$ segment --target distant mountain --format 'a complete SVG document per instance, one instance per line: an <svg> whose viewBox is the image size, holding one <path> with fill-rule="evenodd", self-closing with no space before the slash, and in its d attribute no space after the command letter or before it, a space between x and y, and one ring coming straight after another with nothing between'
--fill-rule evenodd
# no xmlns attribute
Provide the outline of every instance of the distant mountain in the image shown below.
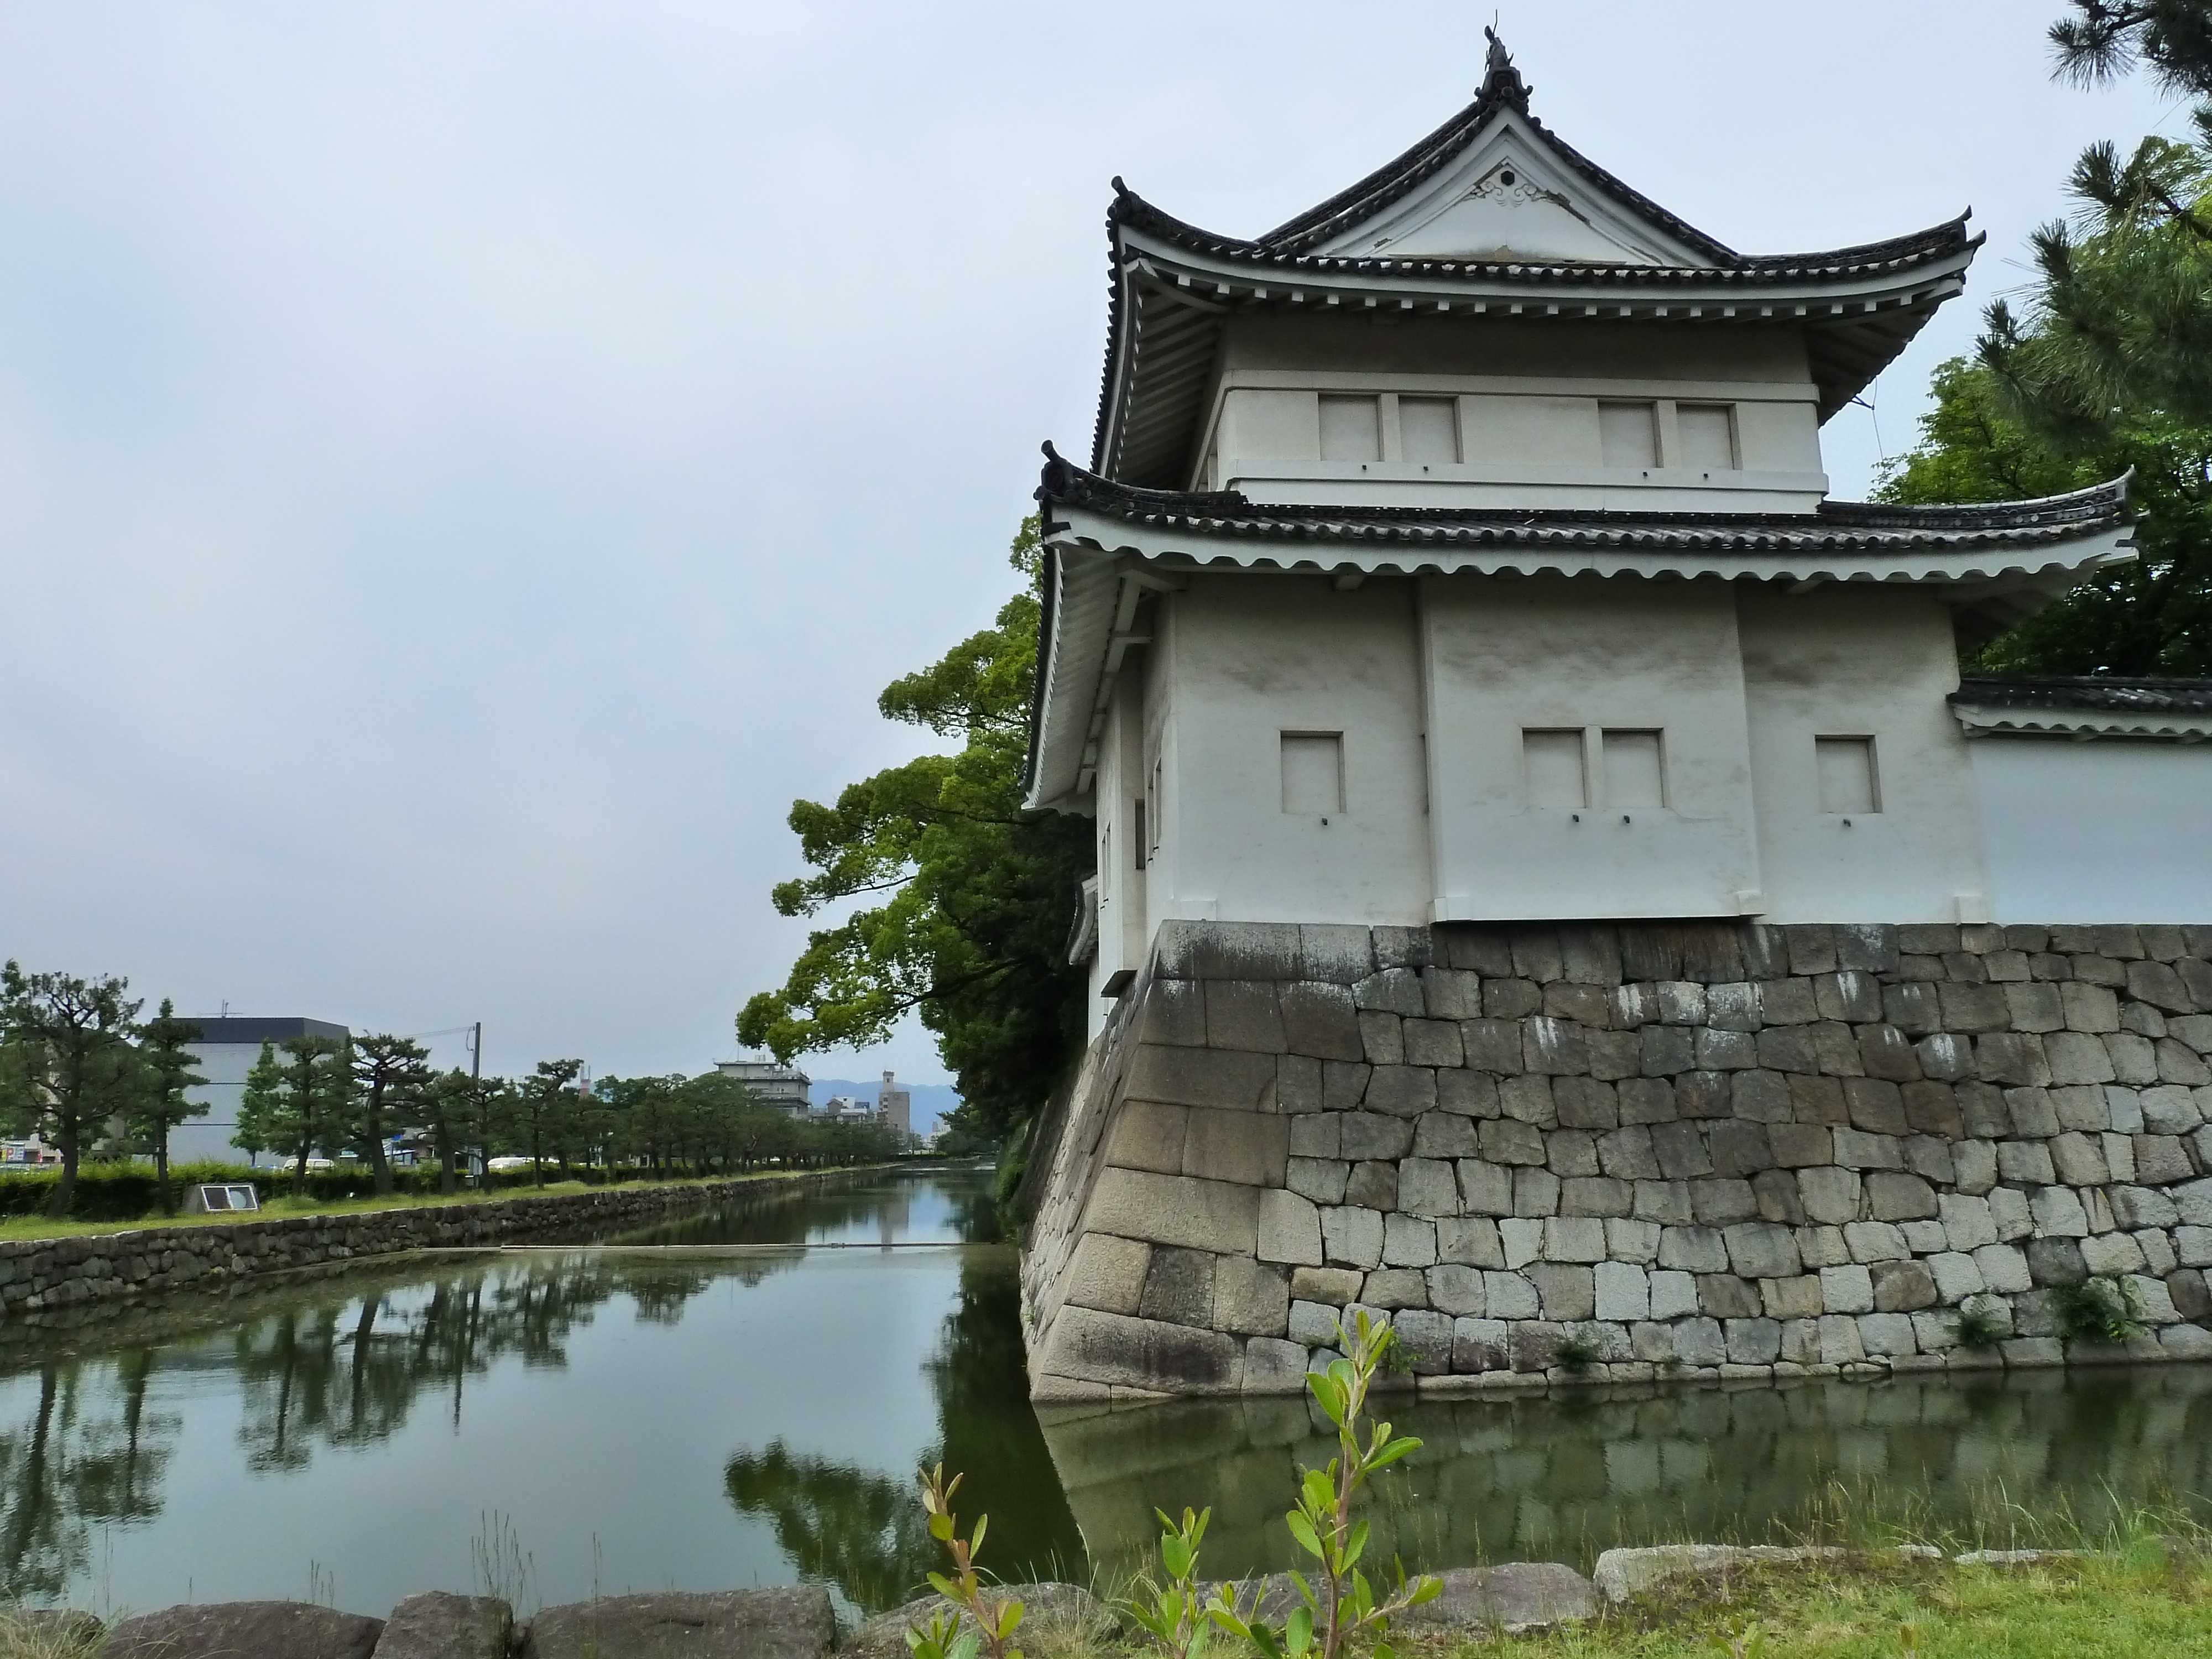
<svg viewBox="0 0 2212 1659"><path fill-rule="evenodd" d="M951 1084L905 1084L902 1085L912 1095L912 1131L918 1134L927 1134L937 1127L939 1118L959 1106L961 1098ZM875 1103L881 1091L880 1076L864 1081L833 1079L811 1079L810 1085L810 1101L816 1108L823 1107L833 1097L844 1096Z"/></svg>

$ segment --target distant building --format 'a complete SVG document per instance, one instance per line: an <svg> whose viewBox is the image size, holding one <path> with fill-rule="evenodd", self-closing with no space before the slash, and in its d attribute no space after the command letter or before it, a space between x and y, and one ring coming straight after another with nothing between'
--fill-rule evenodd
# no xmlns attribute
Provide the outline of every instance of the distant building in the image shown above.
<svg viewBox="0 0 2212 1659"><path fill-rule="evenodd" d="M823 1120L830 1122L867 1122L876 1118L876 1108L865 1100L851 1096L835 1096L823 1104L820 1115Z"/></svg>
<svg viewBox="0 0 2212 1659"><path fill-rule="evenodd" d="M718 1074L732 1077L744 1084L762 1103L774 1109L795 1115L803 1115L810 1110L810 1078L800 1070L769 1060L741 1060L715 1063Z"/></svg>
<svg viewBox="0 0 2212 1659"><path fill-rule="evenodd" d="M894 1073L887 1070L882 1073L882 1084L878 1103L878 1110L881 1122L903 1138L912 1133L911 1096L909 1091L896 1085Z"/></svg>
<svg viewBox="0 0 2212 1659"><path fill-rule="evenodd" d="M198 1072L207 1081L190 1091L190 1099L210 1107L206 1115L189 1120L171 1132L171 1163L202 1160L235 1162L242 1156L233 1142L244 1085L264 1044L280 1045L286 1041L311 1036L343 1042L350 1036L346 1026L301 1017L189 1017L200 1030L200 1039L190 1046Z"/></svg>

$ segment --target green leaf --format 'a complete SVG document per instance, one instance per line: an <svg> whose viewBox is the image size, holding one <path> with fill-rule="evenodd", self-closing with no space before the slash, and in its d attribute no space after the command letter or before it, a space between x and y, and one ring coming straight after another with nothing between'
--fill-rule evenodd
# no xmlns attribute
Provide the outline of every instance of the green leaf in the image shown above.
<svg viewBox="0 0 2212 1659"><path fill-rule="evenodd" d="M947 1659L975 1659L980 1647L980 1632L971 1629L963 1632L947 1650Z"/></svg>
<svg viewBox="0 0 2212 1659"><path fill-rule="evenodd" d="M1317 1558L1324 1558L1322 1544L1312 1522L1304 1513L1295 1510L1286 1514L1285 1522L1291 1534L1302 1548Z"/></svg>
<svg viewBox="0 0 2212 1659"><path fill-rule="evenodd" d="M1344 1565L1348 1566L1358 1560L1363 1554L1370 1536L1370 1522L1364 1517L1355 1523L1352 1529L1344 1558Z"/></svg>
<svg viewBox="0 0 2212 1659"><path fill-rule="evenodd" d="M1023 1621L1026 1612L1021 1601L1009 1599L1000 1610L996 1634L1002 1641L1012 1635Z"/></svg>
<svg viewBox="0 0 2212 1659"><path fill-rule="evenodd" d="M1255 1622L1249 1628L1248 1639L1264 1656L1264 1659L1283 1659L1282 1650L1275 1632L1263 1623Z"/></svg>
<svg viewBox="0 0 2212 1659"><path fill-rule="evenodd" d="M953 1581L943 1575L935 1571L927 1573L927 1581L937 1592L949 1600L957 1601L960 1599L959 1589Z"/></svg>
<svg viewBox="0 0 2212 1659"><path fill-rule="evenodd" d="M1285 1625L1285 1637L1289 1652L1293 1659L1304 1655L1313 1644L1315 1613L1310 1607L1302 1606L1292 1610Z"/></svg>
<svg viewBox="0 0 2212 1659"><path fill-rule="evenodd" d="M1162 1538L1160 1548L1163 1564L1170 1578L1181 1579L1189 1576L1193 1560L1193 1550L1180 1537Z"/></svg>
<svg viewBox="0 0 2212 1659"><path fill-rule="evenodd" d="M988 1522L988 1515L978 1515L968 1543L971 1558L981 1553Z"/></svg>
<svg viewBox="0 0 2212 1659"><path fill-rule="evenodd" d="M1442 1579L1438 1577L1425 1575L1415 1581L1407 1605L1417 1606L1435 1599L1442 1594L1444 1586Z"/></svg>
<svg viewBox="0 0 2212 1659"><path fill-rule="evenodd" d="M929 1535L939 1543L949 1543L954 1535L955 1525L953 1516L943 1512L931 1514L928 1522Z"/></svg>
<svg viewBox="0 0 2212 1659"><path fill-rule="evenodd" d="M1309 1389L1323 1411L1334 1423L1340 1425L1344 1420L1345 1407L1345 1390L1332 1375L1310 1372L1307 1378Z"/></svg>

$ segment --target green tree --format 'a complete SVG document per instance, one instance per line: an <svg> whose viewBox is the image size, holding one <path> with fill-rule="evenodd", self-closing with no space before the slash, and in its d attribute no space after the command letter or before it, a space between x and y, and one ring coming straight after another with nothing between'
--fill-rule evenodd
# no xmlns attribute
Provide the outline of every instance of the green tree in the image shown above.
<svg viewBox="0 0 2212 1659"><path fill-rule="evenodd" d="M457 1069L428 1079L415 1103L429 1133L440 1162L440 1194L449 1195L458 1190L458 1166L468 1115L470 1074Z"/></svg>
<svg viewBox="0 0 2212 1659"><path fill-rule="evenodd" d="M534 1185L544 1186L544 1164L549 1147L558 1152L565 1176L568 1172L568 1150L574 1140L573 1127L578 1110L578 1081L584 1066L580 1059L539 1062L530 1077L521 1079L514 1090L513 1104L516 1124L532 1160Z"/></svg>
<svg viewBox="0 0 2212 1659"><path fill-rule="evenodd" d="M250 1160L257 1158L260 1152L275 1150L277 1117L284 1096L284 1074L272 1043L264 1042L255 1064L250 1069L240 1097L232 1144L247 1153Z"/></svg>
<svg viewBox="0 0 2212 1659"><path fill-rule="evenodd" d="M962 740L957 753L926 755L846 787L833 805L797 801L788 820L815 874L777 886L772 898L781 914L810 916L857 896L889 896L811 936L781 988L754 995L738 1018L739 1040L787 1060L799 1053L882 1042L907 1012L917 1010L974 1112L1002 1127L1029 1118L1048 1094L1080 1041L1083 972L1066 962L1065 946L1081 881L1094 867L1091 824L1077 816L1025 812L1020 802L1041 611L1035 588L1042 568L1036 519L1015 538L1011 561L1032 583L999 611L995 626L970 636L932 666L887 686L878 704L884 716Z"/></svg>
<svg viewBox="0 0 2212 1659"><path fill-rule="evenodd" d="M264 1045L263 1060L274 1066L275 1078L267 1081L265 1095L254 1099L254 1134L269 1148L293 1159L295 1194L305 1193L308 1160L319 1146L326 1149L341 1144L345 1138L354 1093L349 1044L335 1038L305 1036L285 1040L276 1047L277 1060ZM262 1062L258 1062L247 1080L247 1097L252 1097ZM241 1099L241 1135L248 1115L246 1100Z"/></svg>
<svg viewBox="0 0 2212 1659"><path fill-rule="evenodd" d="M160 1206L164 1215L174 1211L169 1178L169 1139L175 1127L209 1112L209 1103L191 1099L189 1091L208 1081L193 1069L198 1061L190 1047L203 1036L199 1025L175 1016L172 1001L164 998L155 1018L143 1026L139 1045L141 1079L131 1121L131 1133L152 1149L155 1163Z"/></svg>
<svg viewBox="0 0 2212 1659"><path fill-rule="evenodd" d="M2057 52L2061 72L2087 85L2106 81L2146 65L2166 90L2202 98L2212 96L2212 9L2201 0L2073 0L2071 14L2052 25L2048 33Z"/></svg>
<svg viewBox="0 0 2212 1659"><path fill-rule="evenodd" d="M352 1139L371 1164L374 1190L380 1194L392 1192L393 1183L385 1145L393 1113L414 1108L427 1095L429 1076L428 1050L410 1039L387 1035L374 1035L355 1040L350 1058L356 1109L351 1126Z"/></svg>
<svg viewBox="0 0 2212 1659"><path fill-rule="evenodd" d="M126 1110L137 1085L135 1055L130 1045L141 1002L126 998L128 981L100 975L88 980L58 973L27 974L11 959L0 968L0 1044L10 1052L0 1074L9 1085L5 1107L10 1118L51 1139L62 1153L62 1171L47 1210L53 1218L67 1216L73 1200L80 1158L86 1142L106 1119Z"/></svg>

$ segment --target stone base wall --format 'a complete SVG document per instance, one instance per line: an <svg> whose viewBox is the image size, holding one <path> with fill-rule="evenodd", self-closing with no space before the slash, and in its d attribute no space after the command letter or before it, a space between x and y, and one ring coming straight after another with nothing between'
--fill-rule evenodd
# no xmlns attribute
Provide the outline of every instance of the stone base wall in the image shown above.
<svg viewBox="0 0 2212 1659"><path fill-rule="evenodd" d="M1675 1376L1750 1376L2212 1356L2212 927L1756 926L1719 923L1388 928L1174 922L1163 928L1146 971L1122 1000L1034 1157L1048 1164L1023 1269L1032 1391L1040 1399L1292 1391L1354 1305L1390 1318L1422 1386L1443 1389ZM2125 1283L2145 1330L2117 1349L2063 1340L2063 1292L2093 1275ZM1994 1348L1961 1345L1960 1309L2002 1334Z"/></svg>
<svg viewBox="0 0 2212 1659"><path fill-rule="evenodd" d="M255 1277L434 1248L482 1247L629 1222L644 1224L666 1214L764 1190L787 1181L811 1182L825 1176L808 1176L610 1188L582 1193L217 1224L161 1225L54 1239L0 1242L0 1325L53 1311L173 1291L240 1282Z"/></svg>

